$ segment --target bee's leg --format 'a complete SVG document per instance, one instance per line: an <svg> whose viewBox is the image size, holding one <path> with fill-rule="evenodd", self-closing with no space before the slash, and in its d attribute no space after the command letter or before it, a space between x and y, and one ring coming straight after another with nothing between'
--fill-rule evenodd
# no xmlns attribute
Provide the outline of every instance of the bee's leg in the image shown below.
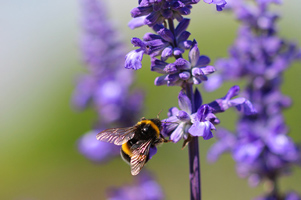
<svg viewBox="0 0 301 200"><path fill-rule="evenodd" d="M146 120L146 118L144 117L142 117L141 120Z"/></svg>
<svg viewBox="0 0 301 200"><path fill-rule="evenodd" d="M168 142L172 142L172 140L168 140L164 138L162 134L160 133L161 138L161 142L168 143Z"/></svg>
<svg viewBox="0 0 301 200"><path fill-rule="evenodd" d="M170 140L164 139L164 143L172 142L174 141Z"/></svg>

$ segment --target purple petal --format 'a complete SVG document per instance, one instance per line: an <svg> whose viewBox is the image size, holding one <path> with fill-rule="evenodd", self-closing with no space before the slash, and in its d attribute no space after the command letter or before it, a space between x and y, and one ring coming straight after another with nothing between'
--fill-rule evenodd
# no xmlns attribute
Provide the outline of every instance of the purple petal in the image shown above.
<svg viewBox="0 0 301 200"><path fill-rule="evenodd" d="M169 63L167 63L156 58L152 58L151 61L151 71L155 71L159 73L163 74L167 73L164 70L165 66Z"/></svg>
<svg viewBox="0 0 301 200"><path fill-rule="evenodd" d="M199 49L198 48L197 43L194 39L193 44L193 45L190 51L189 52L189 60L191 64L191 66L195 66L196 65L200 55Z"/></svg>
<svg viewBox="0 0 301 200"><path fill-rule="evenodd" d="M167 84L167 80L165 80L165 79L167 75L163 75L165 76L160 76L155 79L154 84L157 86L166 85Z"/></svg>
<svg viewBox="0 0 301 200"><path fill-rule="evenodd" d="M145 20L146 16L142 16L140 17L134 18L131 20L130 21L128 24L128 27L132 29L134 29L142 26L145 25Z"/></svg>
<svg viewBox="0 0 301 200"><path fill-rule="evenodd" d="M169 117L174 116L176 116L179 111L180 110L176 107L173 107L169 109L168 115Z"/></svg>
<svg viewBox="0 0 301 200"><path fill-rule="evenodd" d="M209 106L206 104L205 104L200 107L199 108L197 111L196 119L198 119L195 121L205 121L205 119L210 112L209 111Z"/></svg>
<svg viewBox="0 0 301 200"><path fill-rule="evenodd" d="M179 123L176 122L178 122L178 118L176 116L172 116L164 120L162 120L162 133L164 137L169 137L174 130L178 127Z"/></svg>
<svg viewBox="0 0 301 200"><path fill-rule="evenodd" d="M144 51L134 50L130 52L126 55L125 60L125 68L129 69L133 69L136 70L141 68L142 67L142 63L141 62L143 57Z"/></svg>
<svg viewBox="0 0 301 200"><path fill-rule="evenodd" d="M246 115L253 115L257 113L257 111L249 100L244 101L242 104L236 106L237 110L245 114ZM229 101L231 102L236 101L234 100L236 99ZM240 99L239 97L238 99Z"/></svg>
<svg viewBox="0 0 301 200"><path fill-rule="evenodd" d="M186 49L190 48L192 43L191 40L189 43L188 40L187 40L191 34L190 32L186 31L183 32L179 35L181 36L178 36L177 40L179 44L180 48L182 44L182 46Z"/></svg>
<svg viewBox="0 0 301 200"><path fill-rule="evenodd" d="M192 71L192 75L196 77L199 77L204 75L203 70L202 72L201 68L195 67L190 71Z"/></svg>
<svg viewBox="0 0 301 200"><path fill-rule="evenodd" d="M169 74L172 74L178 72L178 70L175 65L174 63L169 63L171 64L167 64L164 69L165 72Z"/></svg>
<svg viewBox="0 0 301 200"><path fill-rule="evenodd" d="M200 68L202 71L204 75L208 75L214 72L215 72L215 68L212 66L208 66Z"/></svg>
<svg viewBox="0 0 301 200"><path fill-rule="evenodd" d="M134 18L142 16L149 14L152 10L152 6L147 6L149 7L137 7L131 10L131 16Z"/></svg>
<svg viewBox="0 0 301 200"><path fill-rule="evenodd" d="M170 74L166 75L165 79L167 82L167 86L174 86L180 78L178 73L173 73L175 74Z"/></svg>
<svg viewBox="0 0 301 200"><path fill-rule="evenodd" d="M161 15L160 16L160 12L153 12L147 16L145 20L145 23L150 26L154 26L155 25L157 20L158 20Z"/></svg>
<svg viewBox="0 0 301 200"><path fill-rule="evenodd" d="M146 48L145 47L145 43L139 38L137 38L135 37L131 39L131 43L136 47Z"/></svg>
<svg viewBox="0 0 301 200"><path fill-rule="evenodd" d="M236 85L234 86L232 86L229 90L225 97L225 99L229 100L234 97L238 95L240 90L240 87Z"/></svg>
<svg viewBox="0 0 301 200"><path fill-rule="evenodd" d="M205 119L209 121L214 124L219 124L220 122L220 120L216 117L217 116L212 113L208 113Z"/></svg>
<svg viewBox="0 0 301 200"><path fill-rule="evenodd" d="M191 114L192 113L191 102L189 98L187 96L183 91L184 90L181 90L178 97L178 102L179 106L181 109L182 110L188 113L189 114Z"/></svg>
<svg viewBox="0 0 301 200"><path fill-rule="evenodd" d="M202 104L202 98L201 94L197 88L195 90L194 96L195 110L194 111L198 110L198 109Z"/></svg>
<svg viewBox="0 0 301 200"><path fill-rule="evenodd" d="M168 59L168 57L172 56L173 52L173 50L172 46L169 46L165 48L164 49L161 54L161 58L163 62L164 61Z"/></svg>
<svg viewBox="0 0 301 200"><path fill-rule="evenodd" d="M178 115L176 115L178 119L184 122L186 122L190 121L190 115L188 114L184 111L180 110L177 114Z"/></svg>
<svg viewBox="0 0 301 200"><path fill-rule="evenodd" d="M175 56L179 56L185 52L185 50L181 48L179 48L177 47L173 49L173 53Z"/></svg>
<svg viewBox="0 0 301 200"><path fill-rule="evenodd" d="M182 58L178 58L174 63L177 67L178 69L182 70L186 70L190 69L190 63L186 60Z"/></svg>
<svg viewBox="0 0 301 200"><path fill-rule="evenodd" d="M200 67L208 65L210 62L210 58L208 56L202 55L200 57L199 55L198 61L196 65L198 67Z"/></svg>
<svg viewBox="0 0 301 200"><path fill-rule="evenodd" d="M173 33L169 30L165 28L161 28L163 29L160 29L157 33L165 40L171 43L175 42L174 41L174 37Z"/></svg>
<svg viewBox="0 0 301 200"><path fill-rule="evenodd" d="M193 136L203 137L206 141L207 140L213 137L211 130L215 130L215 128L212 123L208 122L210 121L201 122L197 121L189 128L188 132Z"/></svg>
<svg viewBox="0 0 301 200"><path fill-rule="evenodd" d="M192 77L193 83L193 84L197 85L201 83L202 81L200 78L196 77Z"/></svg>
<svg viewBox="0 0 301 200"><path fill-rule="evenodd" d="M179 72L179 77L183 80L188 80L191 76L189 72L185 71L180 73Z"/></svg>
<svg viewBox="0 0 301 200"><path fill-rule="evenodd" d="M181 139L184 133L184 124L186 123L180 123L177 127L173 132L170 137L171 140L176 143Z"/></svg>
<svg viewBox="0 0 301 200"><path fill-rule="evenodd" d="M188 25L189 25L190 19L188 19L184 18L177 26L175 30L175 33L176 37L178 36L187 29Z"/></svg>

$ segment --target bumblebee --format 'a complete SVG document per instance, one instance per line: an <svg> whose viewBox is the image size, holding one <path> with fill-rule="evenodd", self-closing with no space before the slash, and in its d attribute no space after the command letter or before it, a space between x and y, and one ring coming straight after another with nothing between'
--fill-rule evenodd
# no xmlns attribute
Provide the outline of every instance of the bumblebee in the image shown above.
<svg viewBox="0 0 301 200"><path fill-rule="evenodd" d="M149 152L151 147L155 147L159 144L169 142L169 141L164 138L161 133L161 123L160 119L156 118L152 119L148 119L142 118L137 124L131 127L121 128L112 128L104 130L97 134L96 138L101 141L113 143L116 145L121 145L121 149L120 153L122 158L131 166L131 175L137 175L141 170L145 164L149 159Z"/></svg>

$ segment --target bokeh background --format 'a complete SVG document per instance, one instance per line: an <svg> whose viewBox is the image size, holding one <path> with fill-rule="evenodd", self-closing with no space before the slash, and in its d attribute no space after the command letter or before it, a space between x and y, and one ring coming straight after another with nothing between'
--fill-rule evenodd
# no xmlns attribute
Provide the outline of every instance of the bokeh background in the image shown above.
<svg viewBox="0 0 301 200"><path fill-rule="evenodd" d="M78 138L91 128L96 116L92 109L78 113L71 108L70 99L77 75L85 71L80 59L79 40L81 33L80 21L81 13L80 2L72 0L49 0L45 1L35 0L20 1L16 0L0 0L0 7L0 196L0 200L60 200L105 199L105 188L132 182L129 167L119 157L104 165L95 165L87 160L77 152L76 145ZM201 168L203 198L211 200L228 199L239 200L250 199L263 193L263 184L255 188L249 188L247 181L239 179L235 172L234 163L229 155L225 155L216 164L207 164L206 159L206 152L215 139L208 141L200 140ZM201 2L192 9L190 30L198 42L201 53L210 56L214 62L216 58L227 56L227 48L234 40L238 23L233 20L233 16L227 13L215 11L215 6ZM187 149L181 150L181 144L166 144L159 148L159 152L146 167L152 171L163 188L168 200L188 199L189 195ZM165 118L167 110L172 106L177 106L178 87L155 87L152 82L157 75L149 70L148 58L145 58L143 69L136 71L137 79L136 86L142 88L146 91L145 109L142 115L148 118L154 117L163 108L160 118ZM290 135L297 142L301 143L300 124L301 98L300 94L301 74L301 63L296 63L286 72L282 89L285 94L291 96L294 102L293 106L284 113L291 131ZM130 30L127 26L130 16L129 11L136 6L137 1L116 0L112 1L106 0L110 20L122 34L123 39L131 49L130 38L134 36L141 37L149 28ZM301 44L301 2L297 0L284 0L283 6L273 6L274 10L281 12L283 17L279 23L280 35ZM294 175L280 179L280 190L295 190L301 193L301 168L294 167ZM219 114L223 126L233 130L236 118L235 111ZM227 83L220 89L212 93L203 93L203 98L208 102L223 95L232 84L245 84L241 83Z"/></svg>

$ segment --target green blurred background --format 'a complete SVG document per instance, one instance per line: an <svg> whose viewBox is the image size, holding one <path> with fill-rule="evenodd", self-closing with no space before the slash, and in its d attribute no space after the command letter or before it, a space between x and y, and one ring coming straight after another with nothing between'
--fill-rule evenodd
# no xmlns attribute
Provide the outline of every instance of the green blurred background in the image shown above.
<svg viewBox="0 0 301 200"><path fill-rule="evenodd" d="M0 200L60 200L105 199L105 189L110 186L118 186L132 181L128 165L118 158L105 165L95 165L87 160L77 152L76 143L79 137L90 129L96 116L93 111L75 112L70 105L70 99L74 86L75 77L84 71L80 58L79 45L80 31L80 2L72 0L53 0L49 1L33 0L22 1L16 0L1 0L0 5L0 121ZM200 138L200 147L203 197L210 200L223 199L244 200L260 195L263 191L263 184L256 188L249 188L247 181L239 179L235 172L234 164L229 155L224 156L215 164L207 164L206 153L215 140L205 141ZM201 2L192 9L190 30L198 42L201 53L209 56L214 60L219 57L227 56L227 48L232 43L236 33L237 24L231 15L224 12L216 12L214 6ZM166 144L159 148L159 152L146 167L153 171L169 200L188 199L189 195L187 149L181 151L181 144ZM138 81L136 85L147 90L147 95L143 117L154 117L163 108L160 118L165 118L168 107L177 106L178 87L155 87L152 82L157 75L149 70L148 58L144 58L145 67L136 72ZM285 82L282 88L284 93L292 97L294 102L293 106L284 112L292 136L296 142L301 142L299 115L301 109L300 100L301 69L299 63L293 65L285 74ZM301 46L301 15L300 10L301 4L300 0L286 0L281 7L273 6L274 10L281 12L283 17L279 23L280 35L295 41ZM109 17L122 33L124 41L130 45L130 38L134 36L141 37L148 29L147 27L132 31L126 25L130 18L129 11L136 6L136 1L115 0L107 2ZM281 178L280 190L295 190L301 193L301 168L295 168L293 176ZM236 115L234 111L219 115L222 122L220 126L234 129ZM202 93L206 102L223 95L233 83L227 83L224 87L213 93Z"/></svg>

